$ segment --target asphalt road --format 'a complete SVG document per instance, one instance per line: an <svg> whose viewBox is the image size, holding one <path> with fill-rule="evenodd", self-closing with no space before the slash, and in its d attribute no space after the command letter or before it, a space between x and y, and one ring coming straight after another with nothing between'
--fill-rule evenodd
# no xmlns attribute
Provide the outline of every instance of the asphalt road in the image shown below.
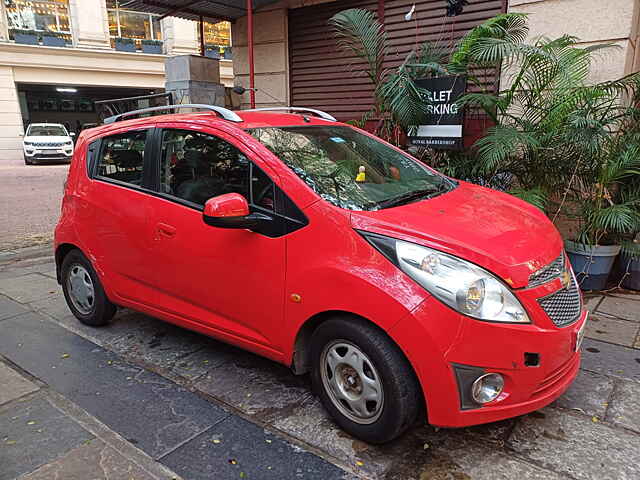
<svg viewBox="0 0 640 480"><path fill-rule="evenodd" d="M59 216L60 206L63 190L63 183L66 178L69 166L65 165L37 165L33 166L17 165L0 166L0 251L4 251L37 244L48 243L52 238L54 229Z"/></svg>

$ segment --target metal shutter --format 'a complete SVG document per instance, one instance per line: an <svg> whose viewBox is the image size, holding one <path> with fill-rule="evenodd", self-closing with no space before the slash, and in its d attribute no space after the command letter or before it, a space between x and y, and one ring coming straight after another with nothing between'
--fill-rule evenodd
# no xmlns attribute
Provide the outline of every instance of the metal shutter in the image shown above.
<svg viewBox="0 0 640 480"><path fill-rule="evenodd" d="M329 18L339 11L351 8L365 8L378 12L379 1L344 0L289 10L290 99L291 105L317 108L327 111L343 121L358 118L372 107L372 88L362 70L362 63L356 58L337 51L335 39L327 24ZM386 0L384 4L384 24L390 40L391 50L385 62L385 68L399 65L417 42L440 39L452 45L474 27L505 10L506 0L470 0L462 15L452 18L445 18L446 0ZM404 16L415 2L418 22L418 35L416 39L415 21L405 22ZM483 77L487 84L495 84L495 72L483 72Z"/></svg>

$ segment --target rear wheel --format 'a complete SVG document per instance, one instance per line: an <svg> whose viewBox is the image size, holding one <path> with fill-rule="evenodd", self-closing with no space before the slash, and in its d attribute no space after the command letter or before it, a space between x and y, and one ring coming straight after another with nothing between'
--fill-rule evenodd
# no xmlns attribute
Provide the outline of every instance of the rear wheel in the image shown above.
<svg viewBox="0 0 640 480"><path fill-rule="evenodd" d="M326 321L317 328L312 337L313 384L325 407L343 429L354 436L370 443L384 443L398 437L414 423L421 409L421 395L419 386L411 366L398 347L378 328L362 320L345 317Z"/></svg>
<svg viewBox="0 0 640 480"><path fill-rule="evenodd" d="M73 250L67 254L62 263L61 274L63 291L67 304L74 315L80 322L92 326L101 326L106 325L116 312L116 306L108 300L96 273L88 259L78 250Z"/></svg>

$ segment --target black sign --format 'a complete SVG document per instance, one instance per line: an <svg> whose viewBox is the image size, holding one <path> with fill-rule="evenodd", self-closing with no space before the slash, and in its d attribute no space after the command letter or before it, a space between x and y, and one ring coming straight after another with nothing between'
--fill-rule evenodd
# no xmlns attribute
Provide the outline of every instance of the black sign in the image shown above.
<svg viewBox="0 0 640 480"><path fill-rule="evenodd" d="M437 149L459 150L463 148L463 112L455 102L466 92L466 76L452 76L417 80L414 83L428 91L429 101L428 110L429 114L424 125L414 126L410 132L409 141L415 146L425 146Z"/></svg>

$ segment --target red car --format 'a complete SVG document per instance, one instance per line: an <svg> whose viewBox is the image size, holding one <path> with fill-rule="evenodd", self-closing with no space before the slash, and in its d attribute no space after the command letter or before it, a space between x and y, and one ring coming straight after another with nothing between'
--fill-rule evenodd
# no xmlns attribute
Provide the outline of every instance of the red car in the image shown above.
<svg viewBox="0 0 640 480"><path fill-rule="evenodd" d="M311 373L313 384L327 410L344 430L366 441L379 444L397 437L420 417L437 426L458 427L500 420L540 409L564 393L578 372L586 312L559 233L541 211L511 196L443 176L402 151L357 128L337 122L324 112L306 109L282 111L232 111L208 105L209 112L124 119L153 109L122 114L80 134L66 184L61 217L54 236L57 273L70 309L83 324L105 326L120 305L231 343L291 367L296 374Z"/></svg>

